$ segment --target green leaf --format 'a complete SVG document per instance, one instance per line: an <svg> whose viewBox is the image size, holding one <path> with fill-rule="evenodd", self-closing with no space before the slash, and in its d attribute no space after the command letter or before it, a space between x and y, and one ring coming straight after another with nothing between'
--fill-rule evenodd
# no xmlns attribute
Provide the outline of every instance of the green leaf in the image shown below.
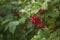
<svg viewBox="0 0 60 40"><path fill-rule="evenodd" d="M5 20L0 24L3 25L9 22L11 20L7 19Z"/></svg>
<svg viewBox="0 0 60 40"><path fill-rule="evenodd" d="M59 40L60 38L60 29L57 29L55 32L51 33L49 39L54 40Z"/></svg>
<svg viewBox="0 0 60 40"><path fill-rule="evenodd" d="M36 35L30 40L47 40L47 37L48 39L50 35L50 31L46 28L42 30L40 29L38 30L37 35Z"/></svg>
<svg viewBox="0 0 60 40"><path fill-rule="evenodd" d="M18 21L15 21L11 22L7 25L6 26L5 30L7 30L8 28L9 32L14 33L16 28L16 26L20 23Z"/></svg>
<svg viewBox="0 0 60 40"><path fill-rule="evenodd" d="M25 23L26 17L22 17L19 21L21 23Z"/></svg>

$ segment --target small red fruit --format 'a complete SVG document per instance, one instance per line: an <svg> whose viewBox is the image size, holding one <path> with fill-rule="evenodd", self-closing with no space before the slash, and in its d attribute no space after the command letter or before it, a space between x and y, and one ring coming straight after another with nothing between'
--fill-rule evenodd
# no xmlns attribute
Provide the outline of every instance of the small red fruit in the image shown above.
<svg viewBox="0 0 60 40"><path fill-rule="evenodd" d="M16 16L20 15L18 13L14 13L15 17Z"/></svg>
<svg viewBox="0 0 60 40"><path fill-rule="evenodd" d="M42 23L38 23L37 26L37 28L44 28L47 27L42 24Z"/></svg>
<svg viewBox="0 0 60 40"><path fill-rule="evenodd" d="M40 20L41 19L37 16L32 16L32 19L29 21L33 24L37 24Z"/></svg>
<svg viewBox="0 0 60 40"><path fill-rule="evenodd" d="M34 24L38 23L34 20L31 20L29 21L33 24Z"/></svg>
<svg viewBox="0 0 60 40"><path fill-rule="evenodd" d="M14 15L17 16L19 15L17 11L15 10L13 10Z"/></svg>
<svg viewBox="0 0 60 40"><path fill-rule="evenodd" d="M6 15L3 11L1 15L3 17L5 17Z"/></svg>
<svg viewBox="0 0 60 40"><path fill-rule="evenodd" d="M42 9L40 9L39 12L41 14L45 14L46 10Z"/></svg>
<svg viewBox="0 0 60 40"><path fill-rule="evenodd" d="M40 18L37 16L32 16L32 18L33 20L40 21Z"/></svg>

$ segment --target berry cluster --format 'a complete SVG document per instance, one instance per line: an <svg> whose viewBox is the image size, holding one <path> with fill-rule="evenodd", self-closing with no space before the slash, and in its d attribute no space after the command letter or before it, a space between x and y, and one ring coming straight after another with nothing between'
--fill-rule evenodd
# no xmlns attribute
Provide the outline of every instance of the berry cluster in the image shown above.
<svg viewBox="0 0 60 40"><path fill-rule="evenodd" d="M41 19L37 16L32 16L32 19L30 20L32 24L37 24L40 20Z"/></svg>
<svg viewBox="0 0 60 40"><path fill-rule="evenodd" d="M38 29L39 28L43 28L48 27L46 26L40 22L40 20L41 22L40 17L36 16L32 16L31 20L30 21L31 23L36 25ZM45 14L46 11L44 9L40 9L39 12L39 14ZM28 26L24 26L24 29L28 28L26 27Z"/></svg>
<svg viewBox="0 0 60 40"><path fill-rule="evenodd" d="M15 10L13 10L13 14L16 16L18 16L19 15L17 11ZM1 14L1 17L5 17L6 15L5 11L4 13L3 11Z"/></svg>
<svg viewBox="0 0 60 40"><path fill-rule="evenodd" d="M32 16L32 18L30 22L33 24L37 25L37 28L44 28L48 26L46 26L40 22L40 18L37 16Z"/></svg>
<svg viewBox="0 0 60 40"><path fill-rule="evenodd" d="M47 28L47 26L41 23L38 23L37 26L37 28Z"/></svg>
<svg viewBox="0 0 60 40"><path fill-rule="evenodd" d="M31 23L36 25L37 28L46 28L47 26L40 22L41 20L42 19L38 16L32 16L32 19L30 21ZM45 14L46 10L42 9L41 8L38 12L40 13L38 14ZM13 14L16 16L18 16L19 15L17 11L15 10L13 10ZM3 11L1 14L1 17L5 17L6 15L5 11L4 13ZM24 29L28 29L28 26L26 25L24 25ZM43 22L45 19L46 18L42 18ZM50 18L51 18L51 16L47 16ZM52 31L52 32L56 30L55 29L53 30Z"/></svg>

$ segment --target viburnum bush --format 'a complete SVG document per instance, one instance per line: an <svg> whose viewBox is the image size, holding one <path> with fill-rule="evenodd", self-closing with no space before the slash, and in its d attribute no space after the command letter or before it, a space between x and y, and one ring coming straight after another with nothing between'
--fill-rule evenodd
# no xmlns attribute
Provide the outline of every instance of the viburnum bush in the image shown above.
<svg viewBox="0 0 60 40"><path fill-rule="evenodd" d="M0 0L0 40L60 40L60 0Z"/></svg>

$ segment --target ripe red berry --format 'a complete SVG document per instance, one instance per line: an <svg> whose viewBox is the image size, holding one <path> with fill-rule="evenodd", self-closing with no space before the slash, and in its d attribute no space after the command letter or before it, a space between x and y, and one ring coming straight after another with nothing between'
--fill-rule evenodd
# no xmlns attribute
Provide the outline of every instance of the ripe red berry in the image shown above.
<svg viewBox="0 0 60 40"><path fill-rule="evenodd" d="M40 18L37 16L32 16L32 18L33 20L40 21Z"/></svg>
<svg viewBox="0 0 60 40"><path fill-rule="evenodd" d="M38 23L34 20L31 20L29 21L33 24L34 24Z"/></svg>
<svg viewBox="0 0 60 40"><path fill-rule="evenodd" d="M41 19L37 16L32 16L32 19L29 21L33 24L37 24L40 20Z"/></svg>
<svg viewBox="0 0 60 40"><path fill-rule="evenodd" d="M15 10L13 10L14 15L17 16L19 15L17 11Z"/></svg>
<svg viewBox="0 0 60 40"><path fill-rule="evenodd" d="M16 16L20 15L18 13L14 13L15 17Z"/></svg>
<svg viewBox="0 0 60 40"><path fill-rule="evenodd" d="M37 28L44 28L47 27L42 24L42 23L38 23L37 26Z"/></svg>
<svg viewBox="0 0 60 40"><path fill-rule="evenodd" d="M3 17L5 17L6 15L3 11L1 15Z"/></svg>
<svg viewBox="0 0 60 40"><path fill-rule="evenodd" d="M41 14L45 14L46 10L42 9L40 9L39 12Z"/></svg>

